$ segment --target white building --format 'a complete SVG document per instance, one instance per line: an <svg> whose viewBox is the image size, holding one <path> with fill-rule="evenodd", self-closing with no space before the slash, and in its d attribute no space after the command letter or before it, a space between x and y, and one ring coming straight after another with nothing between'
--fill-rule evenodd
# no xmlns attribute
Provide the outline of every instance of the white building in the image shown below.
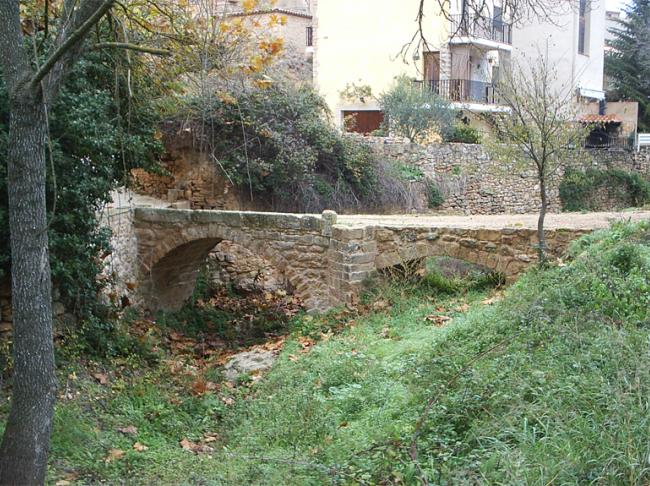
<svg viewBox="0 0 650 486"><path fill-rule="evenodd" d="M606 26L605 19L605 0L574 0L571 5L557 12L553 17L552 22L543 22L535 21L513 26L513 56L519 63L533 62L541 56L546 57L550 66L556 71L557 77L556 91L565 92L573 89L579 98L586 100L601 100L605 98L604 85L604 63Z"/></svg>
<svg viewBox="0 0 650 486"><path fill-rule="evenodd" d="M415 0L396 2L389 0L315 0L312 4L315 32L314 77L315 85L326 99L333 113L336 124L342 126L344 117L352 115L364 120L364 131L371 131L382 119L376 99L350 100L341 95L349 84L370 87L375 97L389 87L396 76L406 74L425 87L448 99L459 108L474 112L503 110L494 87L502 71L517 63L536 62L540 55L545 56L558 73L557 90L569 90L576 95L576 100L591 101L604 98L603 85L605 23L605 0L572 0L572 6L554 14L552 22L532 21L513 25L500 0L487 0L480 15L461 15L462 0L452 0L449 15L431 10L437 3L428 1L423 27L427 40L426 45L419 45L405 57L399 50L417 33L416 13L420 2Z"/></svg>

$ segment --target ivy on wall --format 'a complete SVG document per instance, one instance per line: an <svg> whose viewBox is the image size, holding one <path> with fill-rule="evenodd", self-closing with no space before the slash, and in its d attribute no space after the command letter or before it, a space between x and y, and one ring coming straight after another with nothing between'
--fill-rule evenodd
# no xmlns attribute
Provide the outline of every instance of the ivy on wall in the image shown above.
<svg viewBox="0 0 650 486"><path fill-rule="evenodd" d="M560 197L564 211L584 211L605 209L600 206L602 202L598 198L603 195L603 191L607 191L607 197L615 201L622 207L640 207L650 202L650 183L639 174L618 169L609 169L605 170L589 169L583 172L571 168L566 173L560 185Z"/></svg>

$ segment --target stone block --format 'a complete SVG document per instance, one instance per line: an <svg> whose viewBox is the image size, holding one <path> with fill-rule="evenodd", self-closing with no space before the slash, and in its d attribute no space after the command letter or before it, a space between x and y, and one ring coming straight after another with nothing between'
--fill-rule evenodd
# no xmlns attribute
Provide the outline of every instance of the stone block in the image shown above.
<svg viewBox="0 0 650 486"><path fill-rule="evenodd" d="M362 240L366 237L366 227L354 227L339 225L334 225L332 229L332 237L339 241Z"/></svg>
<svg viewBox="0 0 650 486"><path fill-rule="evenodd" d="M460 245L466 247L471 248L475 248L479 245L476 239L468 238L464 238L460 240Z"/></svg>
<svg viewBox="0 0 650 486"><path fill-rule="evenodd" d="M171 204L171 208L176 209L191 209L191 206L190 201L185 200L183 201L178 201Z"/></svg>
<svg viewBox="0 0 650 486"><path fill-rule="evenodd" d="M342 254L343 263L352 264L363 264L374 263L377 253L359 253L357 254Z"/></svg>
<svg viewBox="0 0 650 486"><path fill-rule="evenodd" d="M389 253L379 253L375 260L376 268L381 269L391 267L399 264L401 261L399 254L396 252Z"/></svg>

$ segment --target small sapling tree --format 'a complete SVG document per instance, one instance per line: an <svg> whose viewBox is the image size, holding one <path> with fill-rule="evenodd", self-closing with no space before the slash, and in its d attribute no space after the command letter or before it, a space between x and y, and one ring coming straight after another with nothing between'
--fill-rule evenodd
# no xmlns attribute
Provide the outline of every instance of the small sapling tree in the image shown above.
<svg viewBox="0 0 650 486"><path fill-rule="evenodd" d="M544 229L545 218L549 207L549 183L570 163L577 163L587 155L583 148L588 128L577 122L576 103L571 87L558 87L556 71L549 65L548 60L541 56L532 62L527 62L524 68L522 63L515 63L509 71L505 73L497 88L501 103L510 109L490 117L498 139L487 142L486 146L493 157L508 165L508 170L527 171L533 169L537 179L540 202L540 209L538 221L538 253L540 265L546 262L546 243Z"/></svg>

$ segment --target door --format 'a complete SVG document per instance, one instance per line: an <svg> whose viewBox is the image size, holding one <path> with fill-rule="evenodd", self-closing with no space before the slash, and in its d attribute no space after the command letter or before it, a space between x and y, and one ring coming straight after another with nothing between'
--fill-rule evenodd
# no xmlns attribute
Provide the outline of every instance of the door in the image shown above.
<svg viewBox="0 0 650 486"><path fill-rule="evenodd" d="M440 52L425 52L423 60L424 62L424 76L425 84L436 93L439 94L440 88Z"/></svg>
<svg viewBox="0 0 650 486"><path fill-rule="evenodd" d="M351 110L349 111L343 111L344 125L345 131L366 134L372 133L380 128L384 120L384 116L383 112L376 110Z"/></svg>

